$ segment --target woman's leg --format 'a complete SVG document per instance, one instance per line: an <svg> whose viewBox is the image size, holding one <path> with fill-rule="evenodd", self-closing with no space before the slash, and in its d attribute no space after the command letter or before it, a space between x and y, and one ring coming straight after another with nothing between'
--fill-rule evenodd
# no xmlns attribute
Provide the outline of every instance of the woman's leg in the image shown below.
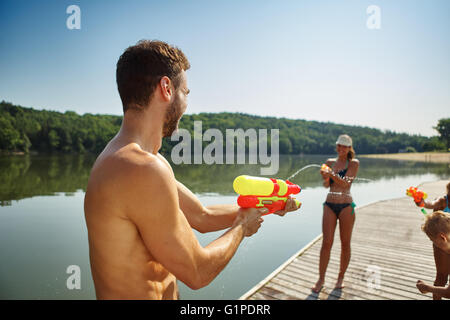
<svg viewBox="0 0 450 320"><path fill-rule="evenodd" d="M353 208L350 206L342 210L339 216L339 225L341 244L340 270L337 282L335 287L339 289L344 287L343 281L345 273L349 264L351 256L351 237L354 224L355 220L355 212L352 213Z"/></svg>
<svg viewBox="0 0 450 320"><path fill-rule="evenodd" d="M328 265L331 250L334 238L335 229L337 224L337 218L335 213L326 205L324 205L322 227L323 234L321 252L320 250L319 273L319 279L315 285L312 289L316 293L320 291L323 285L325 277L326 270Z"/></svg>
<svg viewBox="0 0 450 320"><path fill-rule="evenodd" d="M440 286L444 287L447 283L448 277L449 277L450 267L449 257L450 255L440 249L433 244L433 250L436 268L436 278L434 284L434 286ZM433 294L433 299L436 300L440 300L441 298Z"/></svg>

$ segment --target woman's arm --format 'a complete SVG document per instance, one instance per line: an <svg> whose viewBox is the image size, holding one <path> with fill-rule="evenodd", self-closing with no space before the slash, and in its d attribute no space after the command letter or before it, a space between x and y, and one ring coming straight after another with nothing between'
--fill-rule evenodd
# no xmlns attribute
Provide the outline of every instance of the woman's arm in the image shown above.
<svg viewBox="0 0 450 320"><path fill-rule="evenodd" d="M347 175L342 178L336 173L332 172L330 178L338 185L345 188L349 188L356 177L359 167L359 162L357 159L353 159L349 164L348 169L346 174Z"/></svg>
<svg viewBox="0 0 450 320"><path fill-rule="evenodd" d="M323 180L323 185L325 188L329 188L330 186L330 172L326 171L323 171L321 168L320 173L324 181ZM333 160L332 159L328 159L325 164L329 167L331 168L333 164Z"/></svg>

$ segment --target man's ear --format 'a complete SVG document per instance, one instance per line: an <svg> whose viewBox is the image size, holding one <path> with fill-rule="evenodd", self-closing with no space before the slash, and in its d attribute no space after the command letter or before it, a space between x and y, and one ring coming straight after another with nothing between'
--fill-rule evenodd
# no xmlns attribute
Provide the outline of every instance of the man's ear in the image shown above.
<svg viewBox="0 0 450 320"><path fill-rule="evenodd" d="M165 101L170 101L171 97L173 93L172 84L170 78L166 77L168 76L163 76L160 80L159 84L158 88L159 87L162 97Z"/></svg>
<svg viewBox="0 0 450 320"><path fill-rule="evenodd" d="M445 234L443 233L439 233L438 238L444 242L445 243L449 241L449 240Z"/></svg>

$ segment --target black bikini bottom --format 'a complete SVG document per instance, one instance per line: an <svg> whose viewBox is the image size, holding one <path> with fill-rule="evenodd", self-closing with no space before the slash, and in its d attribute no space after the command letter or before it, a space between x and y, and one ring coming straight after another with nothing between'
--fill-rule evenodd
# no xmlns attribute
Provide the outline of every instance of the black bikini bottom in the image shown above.
<svg viewBox="0 0 450 320"><path fill-rule="evenodd" d="M336 215L338 219L339 217L339 215L342 210L347 207L353 205L353 203L338 203L324 202L324 205L327 205ZM353 211L352 209L352 213L353 215Z"/></svg>

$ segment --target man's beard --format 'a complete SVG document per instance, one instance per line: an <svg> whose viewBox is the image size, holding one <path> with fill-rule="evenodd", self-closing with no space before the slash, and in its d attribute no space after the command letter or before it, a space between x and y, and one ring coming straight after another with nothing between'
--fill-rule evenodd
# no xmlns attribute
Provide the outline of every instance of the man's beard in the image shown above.
<svg viewBox="0 0 450 320"><path fill-rule="evenodd" d="M182 115L181 106L179 102L178 96L176 96L174 100L169 106L166 111L165 118L165 120L163 128L163 137L170 137L172 134L177 128L178 123Z"/></svg>

